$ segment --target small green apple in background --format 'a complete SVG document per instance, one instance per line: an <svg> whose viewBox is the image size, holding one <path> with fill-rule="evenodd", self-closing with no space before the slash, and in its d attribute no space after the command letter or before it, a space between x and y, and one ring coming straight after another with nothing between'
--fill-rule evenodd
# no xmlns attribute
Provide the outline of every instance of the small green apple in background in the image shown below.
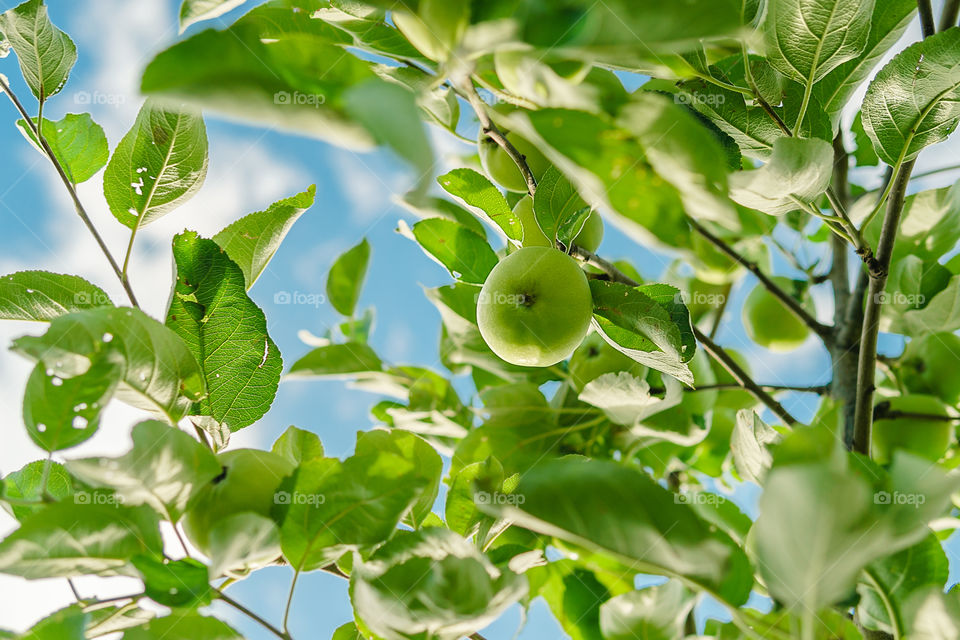
<svg viewBox="0 0 960 640"><path fill-rule="evenodd" d="M608 344L597 332L588 335L570 358L569 369L572 384L575 390L579 392L591 381L606 373L626 372L639 378L645 378L647 373L647 367L635 361Z"/></svg>
<svg viewBox="0 0 960 640"><path fill-rule="evenodd" d="M544 247L524 247L504 258L489 274L479 294L477 316L480 333L493 352L507 362L522 366L550 366L567 358L582 341L589 327L593 309L591 292L585 275L574 259L555 249Z"/></svg>
<svg viewBox="0 0 960 640"><path fill-rule="evenodd" d="M515 192L527 192L528 186L522 173L517 165L507 152L485 134L481 128L478 140L478 149L482 167L489 177L506 189ZM526 163L535 179L540 180L550 164L544 155L531 143L515 133L503 131L507 139L525 159Z"/></svg>
<svg viewBox="0 0 960 640"><path fill-rule="evenodd" d="M882 464L890 462L895 449L902 449L934 461L939 460L950 444L954 430L953 422L949 420L927 419L906 416L886 418L881 417L873 424L872 441L872 453L875 460ZM901 412L909 414L948 416L947 406L935 396L917 394L895 397L888 400L890 412Z"/></svg>
<svg viewBox="0 0 960 640"><path fill-rule="evenodd" d="M952 333L941 332L914 339L909 342L900 361L900 370L904 384L912 391L927 394L936 395L949 405L956 405L960 400L960 345L960 337Z"/></svg>
<svg viewBox="0 0 960 640"><path fill-rule="evenodd" d="M184 529L194 545L204 553L209 553L209 532L219 520L240 512L252 512L269 517L275 502L275 493L282 480L293 472L296 467L287 458L271 452L252 449L238 449L221 453L218 458L224 470L220 476L203 488L188 510L184 522Z"/></svg>
<svg viewBox="0 0 960 640"><path fill-rule="evenodd" d="M805 342L810 333L809 328L787 308L763 284L757 284L748 296L743 307L742 318L748 336L757 344L773 351L784 352L796 349ZM789 293L794 287L793 281L784 277L771 278L780 288ZM804 307L810 307L809 303L804 303Z"/></svg>
<svg viewBox="0 0 960 640"><path fill-rule="evenodd" d="M404 10L392 10L391 15L394 25L413 46L427 57L436 61L444 61L448 59L462 37L468 25L469 17L462 3L445 0L420 0L417 13Z"/></svg>
<svg viewBox="0 0 960 640"><path fill-rule="evenodd" d="M523 228L522 246L526 247L533 246L551 247L554 245L537 223L533 203L533 198L528 195L520 199L513 209ZM602 240L604 233L604 228L601 216L595 211L591 211L580 231L574 239L572 243L591 252L596 251Z"/></svg>

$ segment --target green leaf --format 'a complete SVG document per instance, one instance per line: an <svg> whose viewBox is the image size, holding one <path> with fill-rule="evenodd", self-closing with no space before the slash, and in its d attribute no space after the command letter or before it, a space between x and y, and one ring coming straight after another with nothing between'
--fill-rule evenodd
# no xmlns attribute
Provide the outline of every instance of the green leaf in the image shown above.
<svg viewBox="0 0 960 640"><path fill-rule="evenodd" d="M343 625L337 628L332 637L331 640L366 640L359 632L355 623L351 622Z"/></svg>
<svg viewBox="0 0 960 640"><path fill-rule="evenodd" d="M765 28L769 62L775 69L805 86L812 86L841 64L859 56L866 48L875 0L772 0L768 3Z"/></svg>
<svg viewBox="0 0 960 640"><path fill-rule="evenodd" d="M59 500L72 496L74 492L73 480L61 463L38 460L27 464L19 470L9 474L3 480L4 495L18 499L37 501L37 505L11 505L7 508L18 521L22 521L31 515L41 510L45 505L41 503L45 494ZM44 469L49 464L49 470L46 474L46 488L44 493Z"/></svg>
<svg viewBox="0 0 960 640"><path fill-rule="evenodd" d="M828 455L816 450L796 452L795 443L811 436L801 432L795 432L779 446L773 469L767 474L760 503L760 515L753 528L758 566L771 595L792 611L817 610L844 599L853 589L859 573L868 564L879 558L916 544L928 534L927 522L942 513L957 482L923 460L904 453L897 453L888 476L878 467L861 458L851 458L844 452L829 453L835 442L829 432L822 435Z"/></svg>
<svg viewBox="0 0 960 640"><path fill-rule="evenodd" d="M315 185L311 185L306 191L274 203L264 211L249 214L229 225L215 235L213 239L243 271L248 291L263 272L291 228L303 213L313 205L316 191Z"/></svg>
<svg viewBox="0 0 960 640"><path fill-rule="evenodd" d="M155 616L153 612L140 608L136 603L132 602L127 604L113 607L105 607L97 609L89 613L90 621L87 627L87 638L95 638L145 624Z"/></svg>
<svg viewBox="0 0 960 640"><path fill-rule="evenodd" d="M496 254L484 238L458 223L439 218L431 218L414 223L410 234L426 253L449 271L453 277L464 282L481 285L498 261Z"/></svg>
<svg viewBox="0 0 960 640"><path fill-rule="evenodd" d="M275 562L282 554L279 528L273 520L253 512L241 512L226 517L216 522L209 532L210 574L214 576L227 575L243 577L251 571Z"/></svg>
<svg viewBox="0 0 960 640"><path fill-rule="evenodd" d="M370 257L370 246L368 241L364 238L359 244L340 255L331 267L327 278L326 289L328 300L339 313L346 316L353 316L366 275Z"/></svg>
<svg viewBox="0 0 960 640"><path fill-rule="evenodd" d="M469 205L480 209L512 240L521 241L523 232L520 221L513 213L502 193L489 179L474 170L460 167L436 178L442 188L452 195L461 199Z"/></svg>
<svg viewBox="0 0 960 640"><path fill-rule="evenodd" d="M206 130L201 114L182 108L170 108L148 99L141 108L133 126L116 148L104 174L103 190L111 211L118 221L134 231L153 222L191 198L202 185L206 175L208 160Z"/></svg>
<svg viewBox="0 0 960 640"><path fill-rule="evenodd" d="M407 88L399 84L378 79L370 79L351 87L344 93L343 102L349 113L368 130L378 144L384 144L414 168L421 190L425 191L434 165L434 155L413 93Z"/></svg>
<svg viewBox="0 0 960 640"><path fill-rule="evenodd" d="M116 575L135 575L127 564L134 556L144 553L159 555L163 552L157 516L150 509L132 508L116 505L83 503L78 501L52 504L25 520L20 527L0 542L0 572L32 579L54 577L67 577L92 574L107 576Z"/></svg>
<svg viewBox="0 0 960 640"><path fill-rule="evenodd" d="M637 361L693 385L693 376L686 364L695 354L695 345L686 336L692 336L688 316L682 316L685 309L676 294L666 306L646 293L643 287L630 287L623 284L591 279L590 286L593 297L595 318L605 340L615 348ZM680 315L673 315L674 305L682 307Z"/></svg>
<svg viewBox="0 0 960 640"><path fill-rule="evenodd" d="M622 127L634 134L643 146L647 159L658 174L677 189L686 210L694 218L714 221L737 231L740 225L735 209L727 197L727 168L723 149L714 136L693 114L664 96L648 92L637 92L632 101L621 110L618 121Z"/></svg>
<svg viewBox="0 0 960 640"><path fill-rule="evenodd" d="M182 33L190 26L195 23L216 18L243 4L247 0L183 0L179 13L180 33Z"/></svg>
<svg viewBox="0 0 960 640"><path fill-rule="evenodd" d="M544 598L559 623L572 640L600 640L605 637L601 634L600 619L602 607L613 595L604 584L599 581L593 572L568 559L562 559L533 569L528 572L528 578L534 586L542 580L536 594Z"/></svg>
<svg viewBox="0 0 960 640"><path fill-rule="evenodd" d="M901 624L904 618L904 606L913 593L931 587L942 588L948 581L949 563L939 540L931 533L920 542L897 553L877 560L866 569L866 575L857 587L861 597L857 612L858 620L867 628L880 630L894 634L887 604L893 607L897 622ZM896 632L901 636L905 630L899 627Z"/></svg>
<svg viewBox="0 0 960 640"><path fill-rule="evenodd" d="M761 420L755 411L747 409L742 409L737 412L736 420L730 440L730 447L738 473L743 479L760 484L762 480L772 463L772 455L768 447L781 441L781 434Z"/></svg>
<svg viewBox="0 0 960 640"><path fill-rule="evenodd" d="M174 291L167 314L167 325L183 339L200 364L209 393L192 409L192 414L208 417L219 428L225 427L232 432L251 425L262 417L270 407L276 394L282 369L282 360L279 350L268 334L264 312L247 296L244 273L213 240L201 238L195 232L186 232L174 237L173 252L177 267L177 277Z"/></svg>
<svg viewBox="0 0 960 640"><path fill-rule="evenodd" d="M420 498L428 482L419 468L408 459L389 451L352 456L344 461L330 458L309 461L300 465L293 481L280 486L298 499L289 501L282 520L281 541L285 558L298 570L313 570L335 560L348 551L381 543L389 538L403 517Z"/></svg>
<svg viewBox="0 0 960 640"><path fill-rule="evenodd" d="M908 637L935 640L946 640L960 633L960 602L957 597L957 592L953 589L947 594L943 594L943 584L925 589L919 590L910 597L904 608Z"/></svg>
<svg viewBox="0 0 960 640"><path fill-rule="evenodd" d="M243 640L243 636L225 623L213 617L205 616L190 610L174 610L171 615L151 620L148 624L127 630L124 634L123 640Z"/></svg>
<svg viewBox="0 0 960 640"><path fill-rule="evenodd" d="M57 376L41 362L35 366L27 382L23 406L23 419L29 435L36 444L45 450L51 452L69 448L78 445L92 437L97 432L101 412L113 395L120 378L120 367L117 363L105 360L94 365L83 374L64 379Z"/></svg>
<svg viewBox="0 0 960 640"><path fill-rule="evenodd" d="M611 557L634 572L679 575L707 587L735 606L745 602L753 582L746 555L723 534L716 533L688 507L643 472L611 462L581 459L571 457L543 463L524 475L514 493L523 497L523 503L499 509L518 525ZM630 505L630 509L610 509L610 504Z"/></svg>
<svg viewBox="0 0 960 640"><path fill-rule="evenodd" d="M646 419L680 404L683 394L681 385L677 380L669 376L663 379L667 391L662 399L652 394L650 384L628 372L605 373L587 383L578 398L582 401L601 409L612 422L630 427L629 432L630 437L641 437L647 440L662 440L685 446L694 446L706 437L707 430L695 424L672 424L670 428L661 428L653 423L647 423Z"/></svg>
<svg viewBox="0 0 960 640"><path fill-rule="evenodd" d="M176 522L184 512L190 499L208 482L221 473L221 466L214 455L200 443L181 430L157 421L146 421L136 425L132 431L133 447L129 452L117 458L88 458L69 461L66 466L74 476L91 485L112 488L127 506L147 504L171 522Z"/></svg>
<svg viewBox="0 0 960 640"><path fill-rule="evenodd" d="M879 163L879 157L876 153L870 140L863 128L862 118L862 114L858 111L851 125L851 130L854 136L856 147L852 154L854 157L857 166L877 166Z"/></svg>
<svg viewBox="0 0 960 640"><path fill-rule="evenodd" d="M74 605L62 609L46 617L24 633L17 636L18 640L83 640L87 637L85 631L90 615L86 613L80 605Z"/></svg>
<svg viewBox="0 0 960 640"><path fill-rule="evenodd" d="M604 640L670 640L684 636L683 629L684 622L694 603L689 593L682 583L676 580L671 580L662 585L650 587L620 595L604 603L600 609L600 625Z"/></svg>
<svg viewBox="0 0 960 640"><path fill-rule="evenodd" d="M356 617L362 628L368 628L379 637L399 638L430 637L440 640L455 640L483 628L497 619L504 610L527 593L526 579L510 571L498 569L470 543L453 532L439 528L428 528L415 532L402 532L391 542L376 551L367 562L358 563L351 575L350 593Z"/></svg>
<svg viewBox="0 0 960 640"><path fill-rule="evenodd" d="M565 176L554 167L550 165L537 185L533 205L537 222L546 237L552 241L557 240L561 228L565 228L567 222L585 208L589 209L587 203L580 197L575 188ZM582 227L583 220L575 231L579 232ZM572 233L574 238L578 234ZM573 238L566 238L568 242Z"/></svg>
<svg viewBox="0 0 960 640"><path fill-rule="evenodd" d="M0 15L0 31L18 56L21 72L34 95L41 103L62 89L77 58L76 47L70 38L50 21L46 7L41 0L29 0Z"/></svg>
<svg viewBox="0 0 960 640"><path fill-rule="evenodd" d="M53 320L43 337L26 336L13 342L13 350L42 364L53 374L65 380L85 373L92 368L106 362L115 362L121 367L121 380L116 396L129 404L160 414L175 423L187 414L191 402L203 397L205 386L196 359L180 338L168 328L136 309L103 307L69 314Z"/></svg>
<svg viewBox="0 0 960 640"><path fill-rule="evenodd" d="M315 433L290 426L273 444L271 451L286 458L296 465L312 460L324 458L324 451L320 439Z"/></svg>
<svg viewBox="0 0 960 640"><path fill-rule="evenodd" d="M842 64L828 74L816 85L814 93L818 97L825 111L834 119L838 118L840 113L857 89L868 77L887 51L896 44L911 22L917 10L916 0L876 0L870 23L870 31L865 48L857 57Z"/></svg>
<svg viewBox="0 0 960 640"><path fill-rule="evenodd" d="M194 608L207 605L212 601L213 593L209 581L207 567L198 561L191 558L186 558L175 561L168 561L145 555L133 557L132 562L143 579L145 595L159 604L175 608Z"/></svg>
<svg viewBox="0 0 960 640"><path fill-rule="evenodd" d="M363 5L336 1L315 11L314 17L342 30L352 37L354 46L361 50L402 60L408 60L423 64L430 65L429 61L393 26L386 22L386 12ZM379 64L374 70L382 77L391 77L411 89L418 91L431 83L432 76L416 67L398 67Z"/></svg>
<svg viewBox="0 0 960 640"><path fill-rule="evenodd" d="M951 251L960 237L960 181L949 187L927 190L909 196L905 199L893 255L894 263L911 256L930 262L935 261ZM882 216L877 216L864 230L864 239L872 246L877 246L882 225Z"/></svg>
<svg viewBox="0 0 960 640"><path fill-rule="evenodd" d="M0 319L11 320L49 321L71 312L113 305L106 293L98 287L77 276L58 274L42 271L22 271L6 276L0 277Z"/></svg>
<svg viewBox="0 0 960 640"><path fill-rule="evenodd" d="M952 133L960 120L960 64L955 53L960 46L960 27L954 27L913 44L899 53L880 70L868 88L862 107L863 126L881 159L892 166L897 166L916 157L922 149L945 139Z"/></svg>
<svg viewBox="0 0 960 640"><path fill-rule="evenodd" d="M332 344L316 348L295 362L291 368L288 376L292 378L307 377L330 377L351 378L356 374L361 374L371 372L381 373L383 369L383 364L372 348L365 344L352 343Z"/></svg>
<svg viewBox="0 0 960 640"><path fill-rule="evenodd" d="M317 0L294 2L290 0L273 0L252 10L225 31L206 30L176 44L157 55L143 73L141 92L217 110L229 115L305 133L355 149L367 149L374 145L374 136L355 120L345 105L345 95L349 88L374 77L368 63L344 52L341 46L352 44L353 38L343 31L312 17L314 12L329 5Z"/></svg>
<svg viewBox="0 0 960 640"><path fill-rule="evenodd" d="M438 217L458 222L476 233L482 237L486 238L486 230L479 218L464 208L448 200L436 197L423 197L408 193L398 202L421 219L425 218Z"/></svg>
<svg viewBox="0 0 960 640"><path fill-rule="evenodd" d="M440 456L428 442L413 433L397 430L374 429L370 431L358 433L355 456L374 455L381 451L395 454L410 462L425 482L421 495L405 519L405 523L415 528L419 528L430 513L438 494L443 468L443 462Z"/></svg>
<svg viewBox="0 0 960 640"><path fill-rule="evenodd" d="M760 168L732 174L730 178L730 197L741 205L773 215L781 215L803 208L803 204L810 203L827 189L831 179L834 154L830 143L816 138L779 138L773 144L772 153L767 163Z"/></svg>
<svg viewBox="0 0 960 640"><path fill-rule="evenodd" d="M66 114L60 121L51 121L45 118L41 127L41 134L72 184L79 184L89 179L106 164L109 154L107 139L100 125L94 122L88 113L81 114ZM24 120L17 120L17 126L21 133L41 154L46 155L31 129ZM34 127L38 121L33 118Z"/></svg>

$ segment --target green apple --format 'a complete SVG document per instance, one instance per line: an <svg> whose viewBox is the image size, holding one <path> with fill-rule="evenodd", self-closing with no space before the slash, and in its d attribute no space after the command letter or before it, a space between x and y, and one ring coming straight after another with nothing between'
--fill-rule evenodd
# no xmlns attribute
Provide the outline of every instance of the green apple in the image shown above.
<svg viewBox="0 0 960 640"><path fill-rule="evenodd" d="M641 379L646 377L647 368L611 346L597 333L591 333L574 352L570 359L569 370L572 384L575 390L579 392L591 381L606 373L627 372Z"/></svg>
<svg viewBox="0 0 960 640"><path fill-rule="evenodd" d="M506 257L490 272L479 294L477 316L480 333L493 352L508 363L523 366L550 366L569 357L586 335L592 315L592 297L586 277L574 259L555 249L544 247L525 247Z"/></svg>
<svg viewBox="0 0 960 640"><path fill-rule="evenodd" d="M287 458L271 452L252 449L239 449L221 453L218 458L224 470L220 475L200 490L186 514L183 527L191 541L204 553L209 553L209 532L217 522L231 515L242 512L252 512L269 517L275 501L275 493L282 480L293 472L296 467Z"/></svg>
<svg viewBox="0 0 960 640"><path fill-rule="evenodd" d="M419 51L429 58L436 61L444 61L448 59L462 37L469 21L468 8L464 2L456 0L420 0L417 13L404 10L393 10L391 16L394 24L404 37Z"/></svg>
<svg viewBox="0 0 960 640"><path fill-rule="evenodd" d="M748 296L743 307L742 318L748 336L756 343L773 351L783 352L794 350L804 343L810 332L808 327L787 308L763 284L758 284ZM787 278L774 276L773 281L788 293L793 287L793 282Z"/></svg>
<svg viewBox="0 0 960 640"><path fill-rule="evenodd" d="M513 211L519 220L523 230L522 246L526 247L530 246L551 247L554 245L542 230L536 220L533 204L533 198L527 194L514 206Z"/></svg>
<svg viewBox="0 0 960 640"><path fill-rule="evenodd" d="M882 465L891 461L894 449L902 449L934 461L939 460L950 445L954 430L952 421L902 416L879 419L873 425L872 443L871 447L874 459ZM943 402L934 396L916 394L900 396L889 399L889 411L903 412L913 414L948 416L947 409Z"/></svg>
<svg viewBox="0 0 960 640"><path fill-rule="evenodd" d="M595 211L591 211L578 235L574 239L572 243L592 253L596 251L602 241L604 234L604 226L601 216Z"/></svg>
<svg viewBox="0 0 960 640"><path fill-rule="evenodd" d="M949 405L956 405L960 400L960 369L957 365L960 360L960 337L952 333L942 332L911 340L907 346L901 359L901 370L904 384L912 391L936 395Z"/></svg>
<svg viewBox="0 0 960 640"><path fill-rule="evenodd" d="M507 190L518 192L526 192L528 187L522 173L510 155L494 141L484 134L481 128L478 140L478 152L484 170L488 176ZM516 134L504 130L507 138L519 153L523 155L528 166L535 179L540 180L550 164L546 158L533 144Z"/></svg>

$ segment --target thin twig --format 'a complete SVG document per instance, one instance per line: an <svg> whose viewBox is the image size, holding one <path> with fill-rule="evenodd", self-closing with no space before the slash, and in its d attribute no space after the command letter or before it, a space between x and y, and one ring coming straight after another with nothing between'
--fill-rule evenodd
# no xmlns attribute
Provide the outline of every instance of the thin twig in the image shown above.
<svg viewBox="0 0 960 640"><path fill-rule="evenodd" d="M917 4L919 12L922 34L924 38L931 36L936 32L936 27L932 8L930 0L917 0Z"/></svg>
<svg viewBox="0 0 960 640"><path fill-rule="evenodd" d="M757 277L763 286L800 320L828 344L833 338L833 328L821 323L811 314L792 296L787 293L759 268L757 264L743 256L727 243L712 233L693 218L689 218L688 221L692 228L705 238L735 262L741 265Z"/></svg>
<svg viewBox="0 0 960 640"><path fill-rule="evenodd" d="M915 161L911 161L902 164L893 182L884 219L876 254L877 269L870 272L860 343L856 408L854 421L853 450L869 456L873 409L874 383L881 304L888 276L888 272L910 177Z"/></svg>
<svg viewBox="0 0 960 640"><path fill-rule="evenodd" d="M711 339L715 339L722 324L723 317L729 300L733 285L733 282L729 282L724 285L722 293L721 292L720 304L717 309L708 335Z"/></svg>
<svg viewBox="0 0 960 640"><path fill-rule="evenodd" d="M960 164L952 165L941 167L918 173L912 174L911 180L915 180L945 172L960 170ZM960 0L956 1L960 2Z"/></svg>
<svg viewBox="0 0 960 640"><path fill-rule="evenodd" d="M757 384L762 389L769 392L790 392L813 393L820 395L827 393L829 389L829 385L815 385L811 386L801 385L783 385ZM684 387L682 391L691 393L715 390L735 390L744 388L738 382L723 382L721 383L707 384L695 387ZM666 391L666 387L651 387L648 391L652 394L661 394Z"/></svg>
<svg viewBox="0 0 960 640"><path fill-rule="evenodd" d="M109 250L105 242L97 230L78 197L76 190L73 184L42 134L38 125L32 119L4 79L0 76L0 88L8 97L26 122L28 126L46 155L53 165L72 199L76 212L95 239L117 277L120 281L133 307L139 307L135 294L123 274L119 266Z"/></svg>
<svg viewBox="0 0 960 640"><path fill-rule="evenodd" d="M960 0L946 0L938 27L938 30L942 32L956 25L958 21L958 14L960 14Z"/></svg>
<svg viewBox="0 0 960 640"><path fill-rule="evenodd" d="M487 107L478 94L471 78L467 78L458 92L468 100L480 123L484 134L499 146L511 157L523 176L528 188L528 192L531 196L536 192L537 182L528 165L525 156L519 152L492 120L487 112Z"/></svg>
<svg viewBox="0 0 960 640"><path fill-rule="evenodd" d="M279 629L246 607L220 591L215 590L219 599L228 604L258 623L272 633L283 640L292 640L290 634Z"/></svg>

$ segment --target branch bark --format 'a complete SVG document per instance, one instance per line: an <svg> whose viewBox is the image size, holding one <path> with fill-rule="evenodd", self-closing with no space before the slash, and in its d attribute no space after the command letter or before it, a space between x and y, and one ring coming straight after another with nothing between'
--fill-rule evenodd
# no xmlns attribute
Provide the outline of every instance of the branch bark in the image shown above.
<svg viewBox="0 0 960 640"><path fill-rule="evenodd" d="M73 184L67 176L62 166L42 134L40 128L32 119L4 79L0 75L0 91L6 94L29 127L46 155L53 165L73 202L76 212L92 235L110 264L126 293L133 307L140 307L128 280L124 275L80 201ZM43 120L37 119L41 124Z"/></svg>
<svg viewBox="0 0 960 640"><path fill-rule="evenodd" d="M761 284L771 292L776 298L825 342L829 345L833 340L833 328L820 322L811 314L794 298L777 285L773 280L762 271L756 263L747 259L734 249L727 243L713 234L693 218L687 218L692 228L700 234L735 262L741 265L757 277Z"/></svg>
<svg viewBox="0 0 960 640"><path fill-rule="evenodd" d="M958 21L958 14L960 14L960 0L946 0L938 27L938 31L944 31L956 25Z"/></svg>

